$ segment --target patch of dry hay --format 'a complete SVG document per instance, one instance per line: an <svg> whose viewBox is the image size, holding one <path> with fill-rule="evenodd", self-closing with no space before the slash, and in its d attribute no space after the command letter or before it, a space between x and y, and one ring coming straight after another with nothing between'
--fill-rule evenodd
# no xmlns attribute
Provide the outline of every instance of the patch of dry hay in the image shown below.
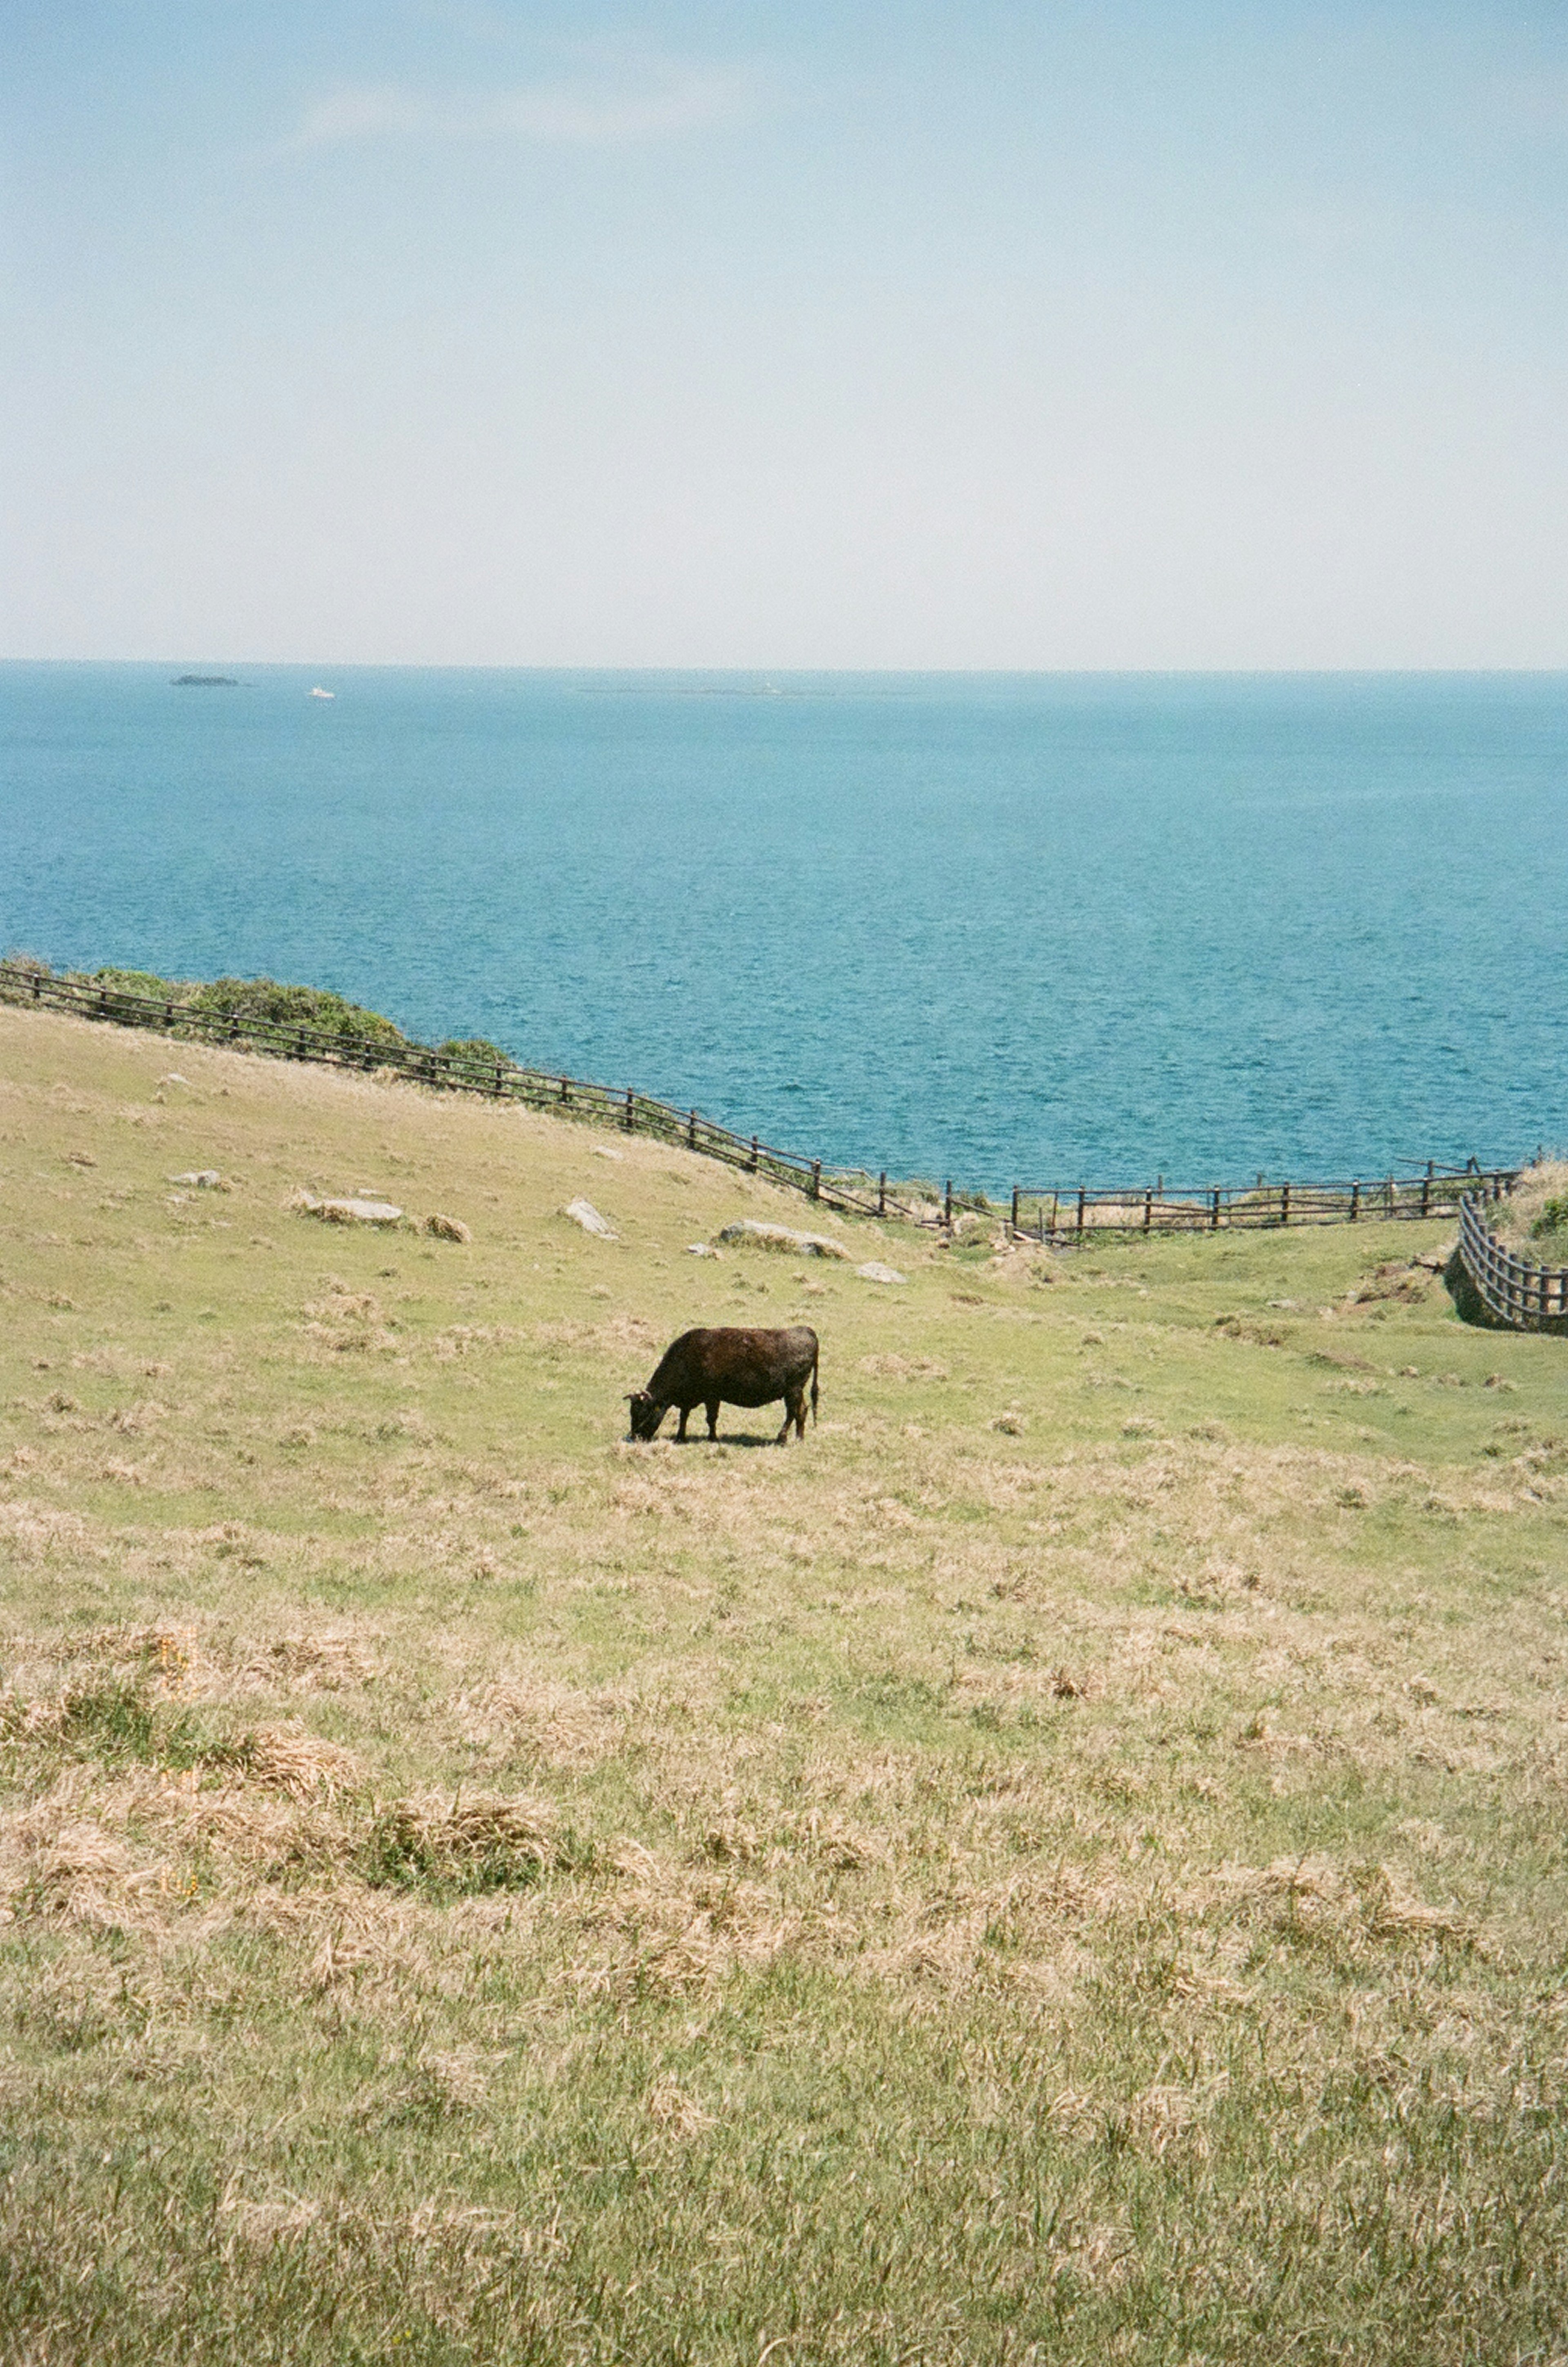
<svg viewBox="0 0 1568 2367"><path fill-rule="evenodd" d="M366 1790L369 1778L363 1761L351 1750L294 1727L256 1728L248 1738L243 1750L246 1772L252 1781L301 1801L319 1796L332 1799L343 1793Z"/></svg>

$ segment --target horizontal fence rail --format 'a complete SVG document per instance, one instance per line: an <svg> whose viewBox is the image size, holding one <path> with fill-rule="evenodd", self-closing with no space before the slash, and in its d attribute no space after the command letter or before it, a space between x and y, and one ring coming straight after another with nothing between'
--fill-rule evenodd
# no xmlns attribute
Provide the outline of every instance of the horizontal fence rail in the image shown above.
<svg viewBox="0 0 1568 2367"><path fill-rule="evenodd" d="M1568 1269L1536 1266L1524 1261L1493 1232L1485 1216L1486 1195L1479 1191L1464 1195L1460 1210L1460 1253L1465 1271L1477 1293L1495 1319L1514 1329L1568 1331Z"/></svg>
<svg viewBox="0 0 1568 2367"><path fill-rule="evenodd" d="M1098 1232L1153 1234L1377 1220L1455 1217L1459 1216L1461 1195L1483 1185L1495 1196L1511 1184L1517 1171L1447 1167L1430 1161L1420 1173L1370 1181L1258 1183L1247 1185L1168 1186L1163 1178L1154 1184L1139 1186L1015 1187L1010 1225L1014 1238L1057 1244Z"/></svg>
<svg viewBox="0 0 1568 2367"><path fill-rule="evenodd" d="M791 1189L834 1209L939 1229L951 1220L951 1202L926 1201L859 1171L836 1170L725 1127L693 1110L682 1111L632 1089L615 1089L490 1058L435 1050L401 1040L378 1042L305 1024L280 1023L204 1008L90 980L64 978L22 964L0 961L0 998L191 1039L373 1073L386 1071L434 1089L478 1093L676 1144Z"/></svg>

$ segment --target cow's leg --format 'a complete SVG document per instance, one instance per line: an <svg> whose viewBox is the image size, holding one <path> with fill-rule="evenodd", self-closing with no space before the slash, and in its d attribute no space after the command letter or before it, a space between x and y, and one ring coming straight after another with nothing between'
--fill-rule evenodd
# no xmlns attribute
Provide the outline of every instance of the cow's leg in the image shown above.
<svg viewBox="0 0 1568 2367"><path fill-rule="evenodd" d="M708 1400L705 1407L708 1429L709 1441L716 1440L718 1413L721 1400Z"/></svg>
<svg viewBox="0 0 1568 2367"><path fill-rule="evenodd" d="M797 1391L793 1410L796 1424L799 1440L804 1443L806 1433L807 1410L807 1395L804 1383Z"/></svg>
<svg viewBox="0 0 1568 2367"><path fill-rule="evenodd" d="M803 1402L797 1391L785 1390L785 1413L783 1425L776 1440L776 1444L787 1444L792 1422L796 1420L797 1412L803 1411Z"/></svg>
<svg viewBox="0 0 1568 2367"><path fill-rule="evenodd" d="M675 1443L684 1443L686 1436L687 1422L690 1408L683 1405L679 1409L679 1421Z"/></svg>

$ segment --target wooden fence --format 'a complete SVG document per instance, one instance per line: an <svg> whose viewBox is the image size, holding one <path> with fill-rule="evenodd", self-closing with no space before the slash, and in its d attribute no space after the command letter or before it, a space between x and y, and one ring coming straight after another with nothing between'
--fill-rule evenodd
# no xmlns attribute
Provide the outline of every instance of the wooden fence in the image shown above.
<svg viewBox="0 0 1568 2367"><path fill-rule="evenodd" d="M440 1051L402 1040L375 1043L308 1025L278 1023L164 999L88 979L60 977L28 964L0 960L0 997L183 1037L369 1072L387 1071L434 1089L479 1093L679 1145L848 1213L888 1217L951 1234L957 1206L991 1210L983 1195L956 1195L950 1181L939 1201L862 1171L832 1169L637 1092L536 1070L504 1059ZM1372 1182L1168 1187L1163 1179L1143 1187L1013 1188L1010 1210L1011 1236L1062 1246L1095 1233L1168 1233L1376 1219L1457 1217L1463 1194L1482 1188L1494 1198L1511 1184L1517 1170L1479 1171L1473 1161L1463 1170L1429 1161L1423 1173Z"/></svg>
<svg viewBox="0 0 1568 2367"><path fill-rule="evenodd" d="M1457 1217L1463 1192L1483 1183L1495 1195L1511 1184L1517 1170L1491 1170L1483 1177L1472 1162L1463 1169L1430 1162L1416 1175L1331 1183L1282 1181L1245 1185L1168 1186L1163 1179L1142 1187L1014 1188L1010 1221L1014 1237L1051 1243L1077 1240L1091 1233L1181 1233L1374 1220Z"/></svg>
<svg viewBox="0 0 1568 2367"><path fill-rule="evenodd" d="M64 978L16 962L0 961L0 998L197 1040L368 1072L387 1071L434 1089L478 1093L680 1145L844 1212L891 1217L937 1229L951 1219L951 1187L946 1208L858 1171L835 1170L724 1127L692 1109L683 1111L637 1092L543 1072L513 1062L438 1051L404 1041L367 1042L307 1025L279 1024L165 1000L89 980Z"/></svg>
<svg viewBox="0 0 1568 2367"><path fill-rule="evenodd" d="M1464 1196L1460 1212L1460 1253L1464 1268L1480 1298L1497 1320L1514 1329L1568 1331L1568 1269L1541 1267L1526 1263L1493 1233L1484 1212L1489 1194L1480 1189Z"/></svg>

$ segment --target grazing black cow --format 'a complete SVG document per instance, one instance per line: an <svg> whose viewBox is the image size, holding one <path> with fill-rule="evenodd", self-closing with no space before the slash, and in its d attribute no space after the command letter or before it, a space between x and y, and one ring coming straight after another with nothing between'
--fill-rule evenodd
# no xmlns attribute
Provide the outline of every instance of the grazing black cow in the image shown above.
<svg viewBox="0 0 1568 2367"><path fill-rule="evenodd" d="M786 1443L792 1421L804 1441L807 1381L814 1421L817 1416L818 1340L810 1327L797 1326L781 1330L698 1328L682 1334L668 1348L646 1387L629 1397L632 1439L652 1440L671 1405L679 1408L678 1442L685 1439L688 1415L695 1405L705 1405L709 1439L716 1438L720 1403L755 1409L783 1398L787 1411L776 1443Z"/></svg>

